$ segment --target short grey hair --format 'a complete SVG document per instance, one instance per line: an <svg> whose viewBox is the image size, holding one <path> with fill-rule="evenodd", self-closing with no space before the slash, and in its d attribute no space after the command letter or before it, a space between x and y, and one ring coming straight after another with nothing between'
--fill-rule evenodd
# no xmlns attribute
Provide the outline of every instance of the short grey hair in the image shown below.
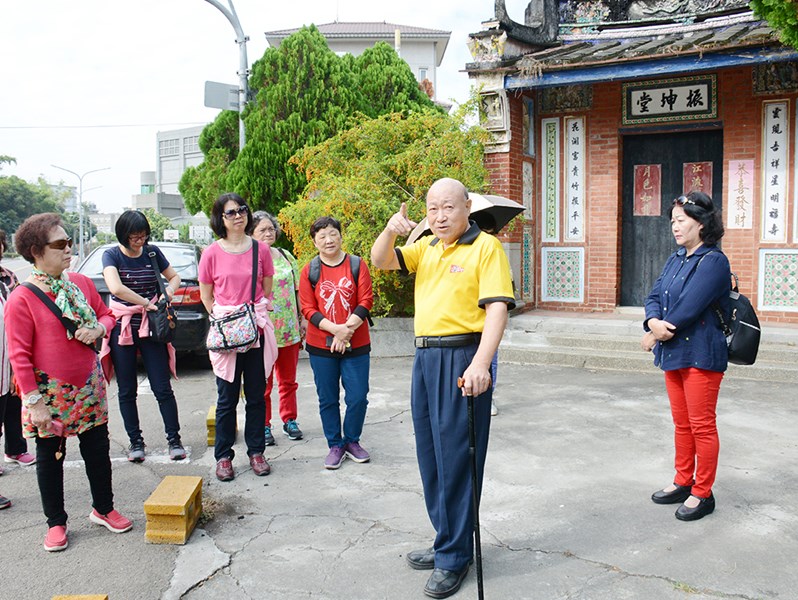
<svg viewBox="0 0 798 600"><path fill-rule="evenodd" d="M277 219L271 214L265 211L260 210L253 213L253 227L257 227L261 220L266 219L270 220L273 225L275 229L275 240L282 234L282 230Z"/></svg>

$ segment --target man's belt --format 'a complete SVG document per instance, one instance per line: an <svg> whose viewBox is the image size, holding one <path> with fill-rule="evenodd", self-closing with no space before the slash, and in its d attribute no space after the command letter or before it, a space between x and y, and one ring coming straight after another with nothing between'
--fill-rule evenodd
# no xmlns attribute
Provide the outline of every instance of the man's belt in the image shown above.
<svg viewBox="0 0 798 600"><path fill-rule="evenodd" d="M421 336L415 337L415 348L442 347L457 347L466 346L479 343L481 339L481 333L464 334L445 336Z"/></svg>

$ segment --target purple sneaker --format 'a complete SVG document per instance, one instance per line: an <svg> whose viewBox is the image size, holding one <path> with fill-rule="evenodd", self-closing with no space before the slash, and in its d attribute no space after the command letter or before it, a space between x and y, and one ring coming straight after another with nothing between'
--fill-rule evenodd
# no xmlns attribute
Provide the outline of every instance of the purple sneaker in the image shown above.
<svg viewBox="0 0 798 600"><path fill-rule="evenodd" d="M349 442L344 447L346 455L352 460L358 463L362 463L369 462L370 456L368 452L357 442Z"/></svg>
<svg viewBox="0 0 798 600"><path fill-rule="evenodd" d="M346 457L345 451L343 446L332 446L330 449L324 463L326 469L334 470L339 468Z"/></svg>

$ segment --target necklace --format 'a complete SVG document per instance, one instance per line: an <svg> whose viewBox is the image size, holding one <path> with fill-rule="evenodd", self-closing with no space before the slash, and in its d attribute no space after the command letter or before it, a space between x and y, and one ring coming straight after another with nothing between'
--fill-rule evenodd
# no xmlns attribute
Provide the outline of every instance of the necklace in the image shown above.
<svg viewBox="0 0 798 600"><path fill-rule="evenodd" d="M248 251L251 246L251 240L248 236L244 236L240 240L232 241L226 238L220 238L219 243L224 250L230 253L240 254Z"/></svg>

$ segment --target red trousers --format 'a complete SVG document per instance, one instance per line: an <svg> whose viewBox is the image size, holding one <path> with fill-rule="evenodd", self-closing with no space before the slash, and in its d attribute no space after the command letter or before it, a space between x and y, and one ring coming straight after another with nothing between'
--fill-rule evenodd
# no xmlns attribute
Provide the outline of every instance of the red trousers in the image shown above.
<svg viewBox="0 0 798 600"><path fill-rule="evenodd" d="M278 355L273 368L267 379L264 398L266 407L265 425L271 427L272 408L271 403L271 396L275 375L277 379L279 394L279 407L280 417L283 423L287 422L289 419L296 420L297 416L297 398L296 393L298 386L296 379L296 375L300 346L300 342L289 346L278 347Z"/></svg>
<svg viewBox="0 0 798 600"><path fill-rule="evenodd" d="M683 486L692 486L692 495L701 498L709 497L716 475L719 450L719 439L716 424L716 406L723 373L693 368L687 368L678 370L665 372L665 380L674 424L675 462L676 476L673 483Z"/></svg>

